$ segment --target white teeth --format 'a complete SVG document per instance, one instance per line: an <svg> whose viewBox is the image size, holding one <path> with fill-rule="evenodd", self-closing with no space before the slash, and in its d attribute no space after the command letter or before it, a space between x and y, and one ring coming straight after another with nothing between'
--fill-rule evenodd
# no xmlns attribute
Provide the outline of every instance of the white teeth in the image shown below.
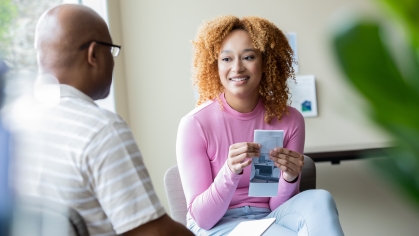
<svg viewBox="0 0 419 236"><path fill-rule="evenodd" d="M231 81L239 82L240 81L244 81L248 79L249 78L230 78Z"/></svg>

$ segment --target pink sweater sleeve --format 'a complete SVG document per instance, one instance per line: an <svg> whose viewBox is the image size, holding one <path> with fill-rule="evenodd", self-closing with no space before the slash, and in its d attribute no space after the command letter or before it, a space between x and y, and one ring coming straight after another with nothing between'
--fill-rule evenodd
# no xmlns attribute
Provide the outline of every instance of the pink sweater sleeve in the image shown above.
<svg viewBox="0 0 419 236"><path fill-rule="evenodd" d="M213 180L209 158L206 151L207 144L205 140L204 134L198 122L191 116L186 116L181 120L178 131L176 147L177 161L189 212L196 222L200 227L207 230L211 228L220 220L227 210L242 175L237 175L230 171L226 162Z"/></svg>
<svg viewBox="0 0 419 236"><path fill-rule="evenodd" d="M302 154L304 153L305 131L305 125L303 116L299 112L295 110L295 115L292 120L295 123L290 127L294 128L289 132L289 136L286 143L284 143L284 147L291 150L298 152ZM300 192L299 187L300 183L301 175L300 175L295 183L289 183L281 177L279 183L278 193L277 197L271 197L269 204L271 210L274 210L281 205L289 199ZM282 170L281 175L282 177Z"/></svg>

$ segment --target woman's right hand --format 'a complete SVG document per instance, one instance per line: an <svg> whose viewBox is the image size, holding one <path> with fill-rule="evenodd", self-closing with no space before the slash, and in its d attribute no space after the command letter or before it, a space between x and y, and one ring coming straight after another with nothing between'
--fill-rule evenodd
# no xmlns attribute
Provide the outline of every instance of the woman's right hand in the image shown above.
<svg viewBox="0 0 419 236"><path fill-rule="evenodd" d="M241 174L244 168L248 166L252 163L252 157L259 157L260 155L260 144L247 142L241 142L243 143L238 143L232 144L229 148L229 150L227 162L230 169L233 173L237 174Z"/></svg>

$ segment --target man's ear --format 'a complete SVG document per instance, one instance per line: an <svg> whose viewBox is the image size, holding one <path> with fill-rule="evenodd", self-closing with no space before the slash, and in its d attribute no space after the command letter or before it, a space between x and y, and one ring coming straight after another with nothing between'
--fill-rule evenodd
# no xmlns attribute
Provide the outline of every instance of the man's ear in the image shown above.
<svg viewBox="0 0 419 236"><path fill-rule="evenodd" d="M98 53L98 44L96 42L92 42L89 46L88 51L88 63L94 67L96 67L98 66L97 62L98 63L97 57Z"/></svg>

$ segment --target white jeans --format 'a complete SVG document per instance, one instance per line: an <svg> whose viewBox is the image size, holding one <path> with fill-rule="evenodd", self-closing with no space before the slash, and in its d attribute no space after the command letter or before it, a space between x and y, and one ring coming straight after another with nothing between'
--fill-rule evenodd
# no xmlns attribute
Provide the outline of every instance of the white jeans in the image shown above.
<svg viewBox="0 0 419 236"><path fill-rule="evenodd" d="M236 225L243 221L266 218L276 218L275 221L262 236L280 235L283 236L293 235L303 236L336 236L344 235L339 220L336 205L330 193L324 190L308 190L298 194L271 212L269 208L262 208L245 206L240 208L228 209L226 213L214 227L209 230L201 229L188 213L187 218L187 227L197 235L226 235L233 230Z"/></svg>

